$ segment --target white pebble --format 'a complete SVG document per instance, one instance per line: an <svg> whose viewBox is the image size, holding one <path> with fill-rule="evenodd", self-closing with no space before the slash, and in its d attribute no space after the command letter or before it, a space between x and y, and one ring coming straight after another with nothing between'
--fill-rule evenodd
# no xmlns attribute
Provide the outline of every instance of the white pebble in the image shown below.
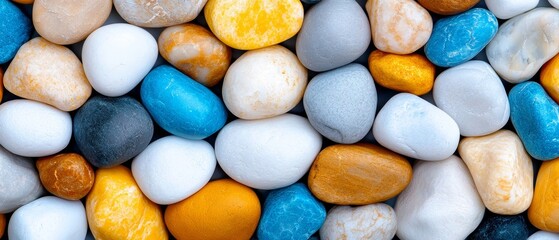
<svg viewBox="0 0 559 240"><path fill-rule="evenodd" d="M397 227L397 222L395 212L390 206L383 203L373 204L355 207L347 206L335 206L330 210L324 223L319 232L321 239L326 240L349 239L372 240L389 240L393 238L396 233Z"/></svg>
<svg viewBox="0 0 559 240"><path fill-rule="evenodd" d="M539 0L485 0L487 7L497 18L502 19L508 19L528 11L535 8L538 4Z"/></svg>
<svg viewBox="0 0 559 240"><path fill-rule="evenodd" d="M555 233L543 231L538 231L530 236L527 240L559 240L559 233Z"/></svg>

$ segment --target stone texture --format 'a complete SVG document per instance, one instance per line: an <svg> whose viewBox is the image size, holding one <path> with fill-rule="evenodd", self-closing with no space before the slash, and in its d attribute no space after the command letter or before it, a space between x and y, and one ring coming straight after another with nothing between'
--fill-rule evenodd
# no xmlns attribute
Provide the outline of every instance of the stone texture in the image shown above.
<svg viewBox="0 0 559 240"><path fill-rule="evenodd" d="M556 8L559 8L559 0L548 0L549 4Z"/></svg>
<svg viewBox="0 0 559 240"><path fill-rule="evenodd" d="M539 1L540 0L485 0L486 5L489 10L495 14L495 16L501 19L508 19L533 9L538 5Z"/></svg>
<svg viewBox="0 0 559 240"><path fill-rule="evenodd" d="M0 29L0 65L8 62L15 56L17 51L24 43L28 41L32 33L33 27L31 22L29 19L18 7L8 0L0 1L0 22L2 27Z"/></svg>
<svg viewBox="0 0 559 240"><path fill-rule="evenodd" d="M347 206L334 206L328 213L326 220L320 230L320 237L324 240L351 239L372 240L391 240L396 235L397 225L396 215L391 206L382 203L368 205L355 207Z"/></svg>
<svg viewBox="0 0 559 240"><path fill-rule="evenodd" d="M140 0L136 1L120 0L114 0L114 6L121 17L129 23L142 27L167 27L191 21L195 19L201 11L208 0L189 0L181 1L159 0Z"/></svg>
<svg viewBox="0 0 559 240"><path fill-rule="evenodd" d="M559 159L555 159L555 160L544 162L541 166L538 173L535 187L533 200L528 211L528 216L532 225L542 230L558 233L559 231L559 196L558 198L559 190Z"/></svg>
<svg viewBox="0 0 559 240"><path fill-rule="evenodd" d="M468 238L468 240L485 240L489 239L496 240L527 239L530 234L530 229L528 221L524 215L505 216L495 215L486 216L479 226Z"/></svg>
<svg viewBox="0 0 559 240"><path fill-rule="evenodd" d="M443 15L452 15L460 13L465 11L471 8L477 4L481 0L418 0L419 4L420 4L425 8L435 13Z"/></svg>
<svg viewBox="0 0 559 240"><path fill-rule="evenodd" d="M6 224L6 218L4 214L0 214L0 239L3 236L6 229L7 222Z"/></svg>
<svg viewBox="0 0 559 240"><path fill-rule="evenodd" d="M543 87L546 91L549 96L557 103L559 103L559 55L557 55L542 66L540 73L540 82Z"/></svg>
<svg viewBox="0 0 559 240"><path fill-rule="evenodd" d="M77 200L81 199L87 195L93 186L95 177L93 168L81 155L74 153L62 153L53 156L41 158L36 161L36 166L39 172L41 182L47 191L61 198L71 200Z"/></svg>

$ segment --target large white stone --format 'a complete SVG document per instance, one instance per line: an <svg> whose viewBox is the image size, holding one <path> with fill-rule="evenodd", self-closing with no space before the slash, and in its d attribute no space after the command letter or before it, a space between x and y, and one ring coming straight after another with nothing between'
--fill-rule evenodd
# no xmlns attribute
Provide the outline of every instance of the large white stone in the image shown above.
<svg viewBox="0 0 559 240"><path fill-rule="evenodd" d="M535 8L538 4L539 0L485 0L487 7L497 18L504 19L508 19L528 11Z"/></svg>
<svg viewBox="0 0 559 240"><path fill-rule="evenodd" d="M527 240L559 240L559 233L555 233L543 231L538 231L530 236Z"/></svg>
<svg viewBox="0 0 559 240"><path fill-rule="evenodd" d="M389 240L393 238L396 233L397 225L396 215L391 206L382 203L368 205L355 207L347 206L335 206L330 210L324 223L319 232L321 239L326 240L349 239L372 240Z"/></svg>
<svg viewBox="0 0 559 240"><path fill-rule="evenodd" d="M557 8L559 8L559 0L548 0L549 4L554 7Z"/></svg>

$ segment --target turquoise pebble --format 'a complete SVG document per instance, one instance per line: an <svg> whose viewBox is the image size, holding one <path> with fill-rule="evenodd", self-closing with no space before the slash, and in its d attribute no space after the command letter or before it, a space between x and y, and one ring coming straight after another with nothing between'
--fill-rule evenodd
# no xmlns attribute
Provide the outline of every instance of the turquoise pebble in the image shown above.
<svg viewBox="0 0 559 240"><path fill-rule="evenodd" d="M32 30L32 25L29 18L21 12L21 10L8 0L0 0L0 65L13 59L16 54L18 49L26 42L29 40Z"/></svg>

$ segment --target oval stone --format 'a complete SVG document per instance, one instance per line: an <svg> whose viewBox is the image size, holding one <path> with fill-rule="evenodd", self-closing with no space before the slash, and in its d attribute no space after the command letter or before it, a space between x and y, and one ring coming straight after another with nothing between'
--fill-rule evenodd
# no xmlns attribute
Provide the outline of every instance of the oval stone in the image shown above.
<svg viewBox="0 0 559 240"><path fill-rule="evenodd" d="M540 82L543 87L549 95L557 103L559 103L559 55L557 55L550 60L541 68L540 75Z"/></svg>
<svg viewBox="0 0 559 240"><path fill-rule="evenodd" d="M224 126L227 118L227 113L225 107L220 99L212 92L207 88L170 66L166 65L161 65L150 72L143 81L140 91L142 102L157 124L170 133L177 136L189 139L203 139L215 133Z"/></svg>
<svg viewBox="0 0 559 240"><path fill-rule="evenodd" d="M92 188L94 181L94 171L90 164L80 155L75 153L63 153L53 156L37 159L36 164L42 184L49 192L61 198L69 200L78 200L86 196Z"/></svg>
<svg viewBox="0 0 559 240"><path fill-rule="evenodd" d="M383 203L367 205L354 207L348 206L334 206L329 212L323 225L320 230L320 235L321 239L326 240L351 239L374 240L391 240L396 235L397 225L396 215L392 207Z"/></svg>
<svg viewBox="0 0 559 240"><path fill-rule="evenodd" d="M557 8L559 8L559 0L548 0L549 4L554 7Z"/></svg>
<svg viewBox="0 0 559 240"><path fill-rule="evenodd" d="M471 8L477 4L481 0L418 0L418 3L422 5L425 8L435 13L443 15L454 15L465 11Z"/></svg>
<svg viewBox="0 0 559 240"><path fill-rule="evenodd" d="M500 0L485 0L485 3L488 9L495 14L495 16L501 19L508 19L528 11L534 9L538 4L540 0L524 0L520 1Z"/></svg>
<svg viewBox="0 0 559 240"><path fill-rule="evenodd" d="M559 239L559 233L555 233L543 231L539 231L537 232L532 234L527 240L554 240Z"/></svg>
<svg viewBox="0 0 559 240"><path fill-rule="evenodd" d="M504 216L491 214L490 216L486 216L485 218L478 227L468 238L472 240L503 239L527 239L530 234L530 227L528 221L524 215Z"/></svg>
<svg viewBox="0 0 559 240"><path fill-rule="evenodd" d="M121 17L129 23L142 27L167 27L191 21L195 19L201 11L208 0L192 0L178 1L156 0L140 0L136 1L120 0L114 0L114 6Z"/></svg>
<svg viewBox="0 0 559 240"><path fill-rule="evenodd" d="M531 224L540 229L546 231L555 232L559 232L559 197L557 197L559 193L559 159L553 159L555 160L543 162L538 173L535 187L533 200L528 210L528 216Z"/></svg>
<svg viewBox="0 0 559 240"><path fill-rule="evenodd" d="M2 28L0 28L0 65L9 62L15 56L17 51L24 43L28 41L32 33L33 27L31 21L18 7L8 0L0 1L0 23L2 24Z"/></svg>

